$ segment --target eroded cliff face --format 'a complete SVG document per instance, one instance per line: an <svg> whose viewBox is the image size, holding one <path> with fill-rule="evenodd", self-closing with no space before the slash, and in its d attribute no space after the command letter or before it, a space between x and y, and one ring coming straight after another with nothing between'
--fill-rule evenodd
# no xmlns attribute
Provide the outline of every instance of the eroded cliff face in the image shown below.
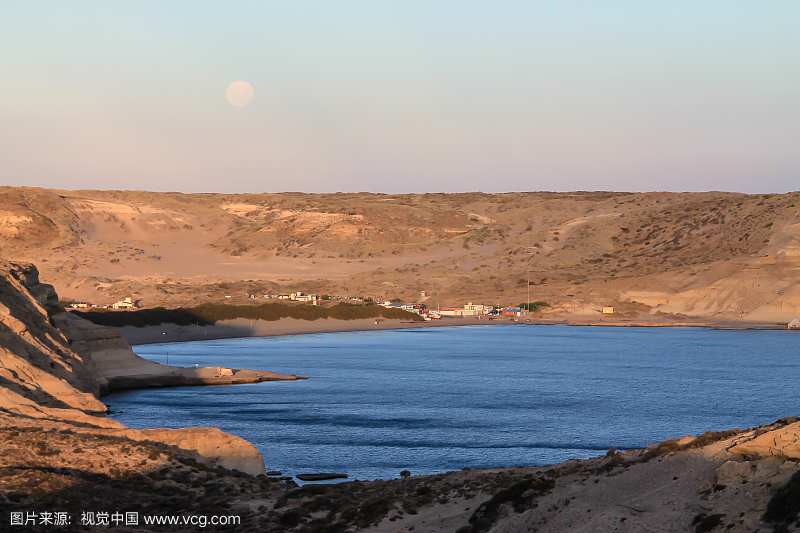
<svg viewBox="0 0 800 533"><path fill-rule="evenodd" d="M241 438L226 434L216 428L201 428L132 430L103 415L108 408L97 398L108 390L107 371L114 366L124 367L142 362L114 329L95 326L85 321L77 324L57 306L58 297L52 286L40 283L36 266L29 264L0 262L0 427L47 431L62 431L118 438L122 440L155 444L205 463L218 465L256 475L265 473L263 458L253 445Z"/></svg>
<svg viewBox="0 0 800 533"><path fill-rule="evenodd" d="M75 352L70 349L68 341L50 321L45 305L57 307L58 298L52 286L39 283L37 270L34 265L26 264L0 263L0 390L6 398L1 407L10 408L11 397L18 396L30 403L47 408L73 409L88 413L101 413L106 410L105 405L97 399L99 386L96 375Z"/></svg>

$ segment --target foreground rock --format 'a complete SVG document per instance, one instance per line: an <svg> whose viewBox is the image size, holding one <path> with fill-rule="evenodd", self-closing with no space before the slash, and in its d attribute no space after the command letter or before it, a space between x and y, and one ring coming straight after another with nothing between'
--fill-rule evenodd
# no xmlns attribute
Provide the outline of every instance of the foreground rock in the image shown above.
<svg viewBox="0 0 800 533"><path fill-rule="evenodd" d="M278 498L287 488L282 482L264 477L254 477L241 472L199 463L185 454L165 449L160 445L68 430L44 430L32 427L27 429L0 429L0 531L137 531L180 532L212 531L245 532L261 530L261 517L240 508L242 495L251 498ZM127 528L110 521L113 512L135 513L140 526ZM68 518L71 527L58 527L40 522L45 513L61 513ZM145 522L147 517L177 516L182 521L172 525L148 526ZM12 526L11 514L35 515L34 524ZM97 525L98 513L107 513L108 526L88 527L90 517ZM225 527L214 528L210 524L211 516L224 517ZM207 523L208 528L201 528L202 520Z"/></svg>
<svg viewBox="0 0 800 533"><path fill-rule="evenodd" d="M731 449L733 453L740 454L746 457L762 458L771 457L782 459L800 460L800 424L792 424L784 428L777 430L764 432L752 440L741 443Z"/></svg>
<svg viewBox="0 0 800 533"><path fill-rule="evenodd" d="M734 452L764 436L778 440L797 431L799 423L794 418L752 430L720 432L664 443L642 450L609 453L594 459L569 461L549 467L521 467L463 471L385 481L294 486L263 476L255 477L222 468L201 465L184 454L139 440L96 434L90 429L79 430L50 427L0 431L0 519L7 520L10 512L67 511L76 523L84 510L116 509L146 515L207 516L236 516L239 524L219 530L313 533L321 531L424 532L596 532L793 531L800 499L800 465L772 448L760 448L746 456ZM136 531L196 531L198 526L177 525Z"/></svg>
<svg viewBox="0 0 800 533"><path fill-rule="evenodd" d="M428 476L414 476L397 480L316 485L312 484L286 490L277 497L246 502L256 513L262 504L272 531L363 531L393 533L400 531L477 533L568 532L692 532L713 531L756 532L797 530L793 526L800 508L800 464L781 455L776 448L760 448L746 457L736 451L762 437L780 440L798 430L797 419L784 419L770 426L743 431L710 432L700 436L668 441L642 450L610 451L604 456L586 460L571 460L549 467L525 467L471 470Z"/></svg>
<svg viewBox="0 0 800 533"><path fill-rule="evenodd" d="M800 431L798 419L784 419L772 425L745 431L710 432L699 437L665 442L646 449L621 452L610 451L606 456L587 460L572 460L550 467L521 467L505 469L467 471L378 483L384 494L397 493L382 520L363 529L378 532L408 531L421 532L456 531L460 533L575 532L609 532L794 531L800 504L800 464L785 455L787 441Z"/></svg>

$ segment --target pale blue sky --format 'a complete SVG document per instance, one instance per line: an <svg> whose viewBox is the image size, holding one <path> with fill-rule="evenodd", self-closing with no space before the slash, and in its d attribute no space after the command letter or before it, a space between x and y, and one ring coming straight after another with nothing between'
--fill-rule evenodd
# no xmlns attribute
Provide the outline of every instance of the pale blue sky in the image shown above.
<svg viewBox="0 0 800 533"><path fill-rule="evenodd" d="M800 189L800 11L799 1L582 2L352 1L311 2L19 2L0 0L0 184L69 188L135 189L221 192L308 191L432 192L542 190L641 190L780 192ZM227 86L238 79L252 84L256 98L246 107L234 107L224 98Z"/></svg>

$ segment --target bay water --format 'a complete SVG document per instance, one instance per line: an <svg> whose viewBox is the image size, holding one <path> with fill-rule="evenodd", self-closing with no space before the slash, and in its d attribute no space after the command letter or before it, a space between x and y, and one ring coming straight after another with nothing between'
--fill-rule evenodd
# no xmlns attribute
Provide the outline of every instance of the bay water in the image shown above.
<svg viewBox="0 0 800 533"><path fill-rule="evenodd" d="M569 459L603 455L609 448L638 448L670 438L716 430L753 427L800 413L800 334L789 331L729 331L694 328L640 328L519 325L484 326L335 333L142 345L133 348L143 358L179 366L220 366L273 371L309 376L309 380L214 387L188 387L129 391L105 397L117 420L133 428L215 426L251 441L264 455L267 469L291 474L340 471L360 480L396 478L403 469L418 475L481 467L554 464Z"/></svg>

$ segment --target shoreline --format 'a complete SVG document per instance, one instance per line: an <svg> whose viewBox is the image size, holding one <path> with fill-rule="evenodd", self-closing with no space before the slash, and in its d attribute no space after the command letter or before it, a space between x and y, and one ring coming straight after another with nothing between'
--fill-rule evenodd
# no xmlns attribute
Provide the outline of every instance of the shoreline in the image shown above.
<svg viewBox="0 0 800 533"><path fill-rule="evenodd" d="M721 330L788 330L786 325L771 323L720 321L698 319L668 320L655 319L651 320L598 320L593 317L585 319L575 318L546 319L540 318L529 319L504 317L491 319L472 317L461 318L445 317L440 320L425 322L413 322L385 319L357 319L353 320L319 319L311 321L287 318L274 321L239 319L220 321L210 326L180 326L169 323L139 328L132 326L115 328L131 346L149 344L258 337L347 332L364 332L385 330L472 326L544 325L565 325L579 327L699 327Z"/></svg>
<svg viewBox="0 0 800 533"><path fill-rule="evenodd" d="M352 320L320 319L311 321L287 318L274 321L239 319L220 321L211 326L181 326L166 323L156 326L146 326L142 328L131 326L115 328L126 341L132 346L148 344L241 338L348 332L362 332L403 329L415 329L485 325L495 325L495 321L471 318L464 319L458 318L445 318L435 321L410 323L406 321L387 319L356 319ZM520 324L517 322L497 321L497 325L504 324Z"/></svg>

